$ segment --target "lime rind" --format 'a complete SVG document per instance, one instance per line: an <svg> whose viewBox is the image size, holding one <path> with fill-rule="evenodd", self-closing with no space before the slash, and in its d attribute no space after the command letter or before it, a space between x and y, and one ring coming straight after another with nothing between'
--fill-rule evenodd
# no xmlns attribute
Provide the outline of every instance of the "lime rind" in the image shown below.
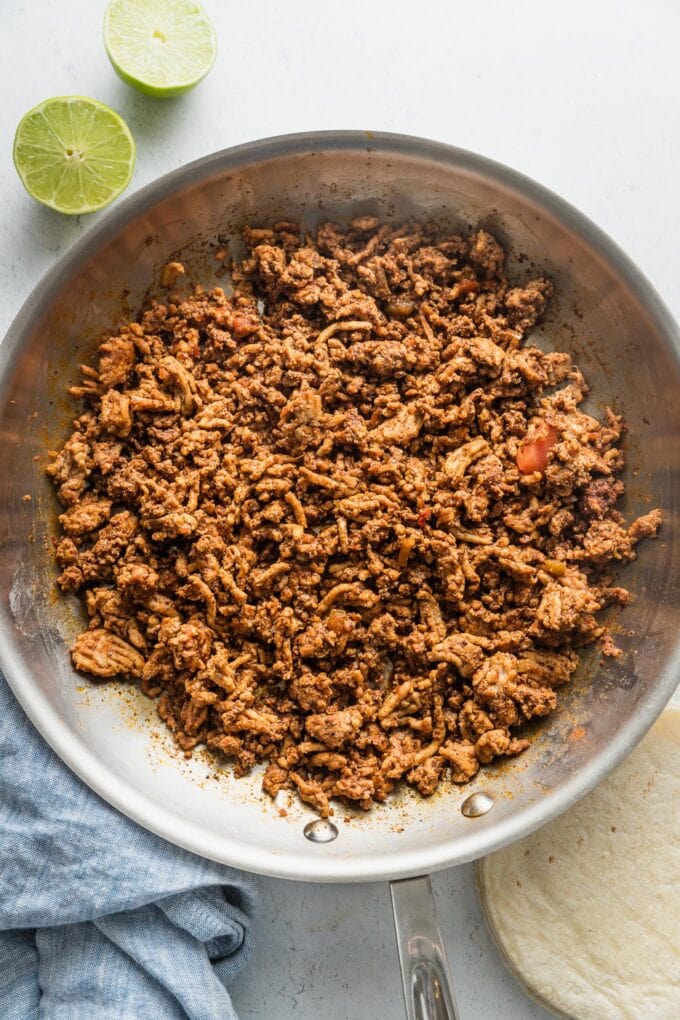
<svg viewBox="0 0 680 1020"><path fill-rule="evenodd" d="M104 41L107 54L118 75L129 85L148 95L163 98L179 95L194 87L204 78L213 66L217 52L216 36L212 24L200 4L192 0L111 0L104 16Z"/></svg>
<svg viewBox="0 0 680 1020"><path fill-rule="evenodd" d="M105 207L129 185L134 168L136 151L134 139L123 119L111 109L98 101L82 96L67 96L48 99L27 112L16 130L13 149L14 163L20 178L28 193L39 202L57 211L71 215L85 214Z"/></svg>

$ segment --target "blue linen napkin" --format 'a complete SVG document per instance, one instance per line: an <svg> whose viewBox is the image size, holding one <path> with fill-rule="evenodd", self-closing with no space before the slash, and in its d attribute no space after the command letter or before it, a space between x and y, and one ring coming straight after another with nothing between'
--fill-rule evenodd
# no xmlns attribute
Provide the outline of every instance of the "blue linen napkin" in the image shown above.
<svg viewBox="0 0 680 1020"><path fill-rule="evenodd" d="M128 820L86 787L59 759L33 728L0 674L0 1018L8 1020L162 1020L235 1020L236 1016L226 986L241 969L252 951L252 920L256 903L254 885L246 875L176 848Z"/></svg>

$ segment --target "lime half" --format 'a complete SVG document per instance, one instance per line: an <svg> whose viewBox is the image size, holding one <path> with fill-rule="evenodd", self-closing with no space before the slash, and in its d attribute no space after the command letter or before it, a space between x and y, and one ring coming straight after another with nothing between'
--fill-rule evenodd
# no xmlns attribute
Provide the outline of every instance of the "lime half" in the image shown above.
<svg viewBox="0 0 680 1020"><path fill-rule="evenodd" d="M199 3L189 0L111 0L105 14L104 25L104 40L107 52L115 70L124 81L146 94L160 98L175 96L185 92L200 82L210 70L216 57L216 36L212 25Z"/></svg>
<svg viewBox="0 0 680 1020"><path fill-rule="evenodd" d="M125 189L131 178L135 161L135 142L122 117L106 106L92 99L78 96L50 98L25 114L16 131L13 150L15 167L28 193L43 204L60 212L75 215L92 212L106 206Z"/></svg>

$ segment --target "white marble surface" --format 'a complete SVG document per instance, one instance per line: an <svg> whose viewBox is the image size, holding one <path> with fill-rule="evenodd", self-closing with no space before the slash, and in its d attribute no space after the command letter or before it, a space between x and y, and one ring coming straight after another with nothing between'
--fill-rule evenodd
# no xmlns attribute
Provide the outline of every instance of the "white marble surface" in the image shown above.
<svg viewBox="0 0 680 1020"><path fill-rule="evenodd" d="M158 103L132 92L114 76L101 45L102 0L3 0L0 62L3 86L0 112L0 335L43 272L96 217L68 220L35 205L23 192L11 164L11 141L16 124L26 109L51 95L82 93L104 101L124 114L138 143L138 162L132 189L204 153L253 138L300 130L355 127L418 134L476 150L524 171L563 195L607 230L646 271L676 315L680 315L678 167L680 163L680 94L677 71L680 6L673 0L514 0L513 4L490 0L344 0L333 4L296 0L204 0L218 30L220 56L209 78L188 97ZM232 991L240 1016L260 1020L401 1020L403 1013L387 885L323 887L264 880L256 958ZM525 1020L549 1015L531 1004L505 972L485 932L471 884L472 868L465 867L435 876L435 889L463 1020Z"/></svg>

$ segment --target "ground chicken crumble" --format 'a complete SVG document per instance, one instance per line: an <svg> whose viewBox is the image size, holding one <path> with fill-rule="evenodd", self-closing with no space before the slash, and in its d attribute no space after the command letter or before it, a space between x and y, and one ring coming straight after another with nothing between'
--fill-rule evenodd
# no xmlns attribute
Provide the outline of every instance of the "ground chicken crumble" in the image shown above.
<svg viewBox="0 0 680 1020"><path fill-rule="evenodd" d="M494 758L518 754L529 745L521 734L525 720L551 712L578 662L576 648L604 636L608 653L617 650L594 614L607 605L628 602L628 591L612 584L612 569L634 558L637 541L655 533L662 518L656 509L625 527L615 505L622 491L621 419L609 409L601 422L579 410L587 386L567 353L545 353L524 341L550 301L552 285L542 277L515 287L504 276L504 251L489 233L446 234L430 224L392 228L364 216L344 228L328 222L311 238L291 222L245 231L247 258L231 267L234 291L181 288L183 265L172 262L163 274L169 297L101 344L96 368L83 366L83 383L70 391L86 408L48 469L64 509L56 555L61 590L79 592L90 621L71 649L75 668L95 678L133 679L152 698L179 745L188 751L200 743L232 759L238 776L266 761L263 788L270 796L289 788L326 817L334 797L368 810L404 779L426 796L446 777L463 784Z"/></svg>

